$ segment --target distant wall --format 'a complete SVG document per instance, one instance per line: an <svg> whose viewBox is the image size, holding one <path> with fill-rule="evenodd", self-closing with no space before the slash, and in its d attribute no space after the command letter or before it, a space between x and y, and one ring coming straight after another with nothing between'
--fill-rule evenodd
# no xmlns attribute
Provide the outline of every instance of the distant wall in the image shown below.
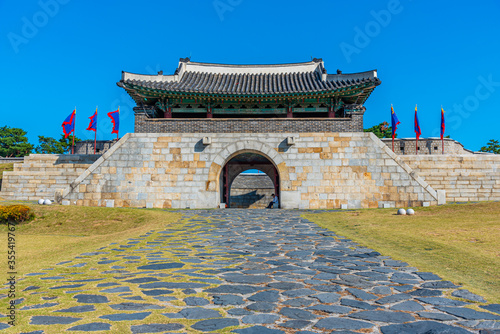
<svg viewBox="0 0 500 334"><path fill-rule="evenodd" d="M24 161L24 157L14 157L8 158L0 157L0 164L7 163L19 163Z"/></svg>
<svg viewBox="0 0 500 334"><path fill-rule="evenodd" d="M75 144L75 154L92 155L94 152L94 143L96 147L96 154L102 154L106 152L113 144L117 142L116 138L113 140L98 140L95 144L94 140L89 140L77 142Z"/></svg>
<svg viewBox="0 0 500 334"><path fill-rule="evenodd" d="M405 155L399 157L407 164L435 190L446 190L446 199L448 202L461 201L496 201L500 200L500 155L474 154L457 156L447 155Z"/></svg>
<svg viewBox="0 0 500 334"><path fill-rule="evenodd" d="M444 141L444 154L462 155L467 154L473 154L473 152L464 148L462 144L450 138L444 138L443 142L442 142L440 138L420 138L418 142L418 155L443 155L443 143ZM417 150L416 142L416 138L394 138L394 153L401 155L415 155ZM392 138L385 138L381 140L392 150Z"/></svg>
<svg viewBox="0 0 500 334"><path fill-rule="evenodd" d="M269 203L272 199L272 195L274 192L274 184L268 175L264 174L244 174L242 173L237 176L233 182L230 189L230 208L266 208Z"/></svg>

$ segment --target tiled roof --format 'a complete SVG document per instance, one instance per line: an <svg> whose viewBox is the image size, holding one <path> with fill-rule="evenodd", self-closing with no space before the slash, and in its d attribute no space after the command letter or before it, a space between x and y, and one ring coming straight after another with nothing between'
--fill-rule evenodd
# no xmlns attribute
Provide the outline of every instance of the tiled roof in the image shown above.
<svg viewBox="0 0 500 334"><path fill-rule="evenodd" d="M262 65L235 65L213 64L191 62L182 58L174 75L163 75L160 71L159 75L142 75L124 72L118 85L127 88L142 88L171 92L210 94L247 95L274 95L304 93L312 93L333 91L354 86L367 84L372 88L380 84L376 70L351 74L327 74L321 59L315 59L310 62L290 64Z"/></svg>

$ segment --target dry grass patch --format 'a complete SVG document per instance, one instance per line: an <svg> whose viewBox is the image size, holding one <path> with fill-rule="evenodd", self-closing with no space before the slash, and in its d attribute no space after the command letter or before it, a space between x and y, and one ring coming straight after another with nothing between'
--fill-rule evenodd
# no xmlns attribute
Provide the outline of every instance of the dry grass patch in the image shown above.
<svg viewBox="0 0 500 334"><path fill-rule="evenodd" d="M0 186L1 186L3 178L3 172L6 171L13 171L13 163L1 163L0 166Z"/></svg>
<svg viewBox="0 0 500 334"><path fill-rule="evenodd" d="M309 215L305 216L322 226L365 246L398 260L404 261L422 271L428 271L438 274L444 279L463 285L467 289L484 297L491 303L500 303L500 241L500 202L482 202L482 203L451 205L423 208L415 208L416 216L395 216L396 209L371 209L343 212L335 212Z"/></svg>
<svg viewBox="0 0 500 334"><path fill-rule="evenodd" d="M43 206L29 203L35 214L35 219L29 222L16 225L16 263L18 273L23 274L38 271L62 261L71 259L81 253L95 250L114 242L118 242L141 234L151 230L164 227L180 219L180 214L160 210L148 209L90 207L50 205ZM7 226L2 226L6 235ZM6 272L6 262L2 266Z"/></svg>
<svg viewBox="0 0 500 334"><path fill-rule="evenodd" d="M13 163L0 163L0 184L3 177L3 172L6 171L13 171Z"/></svg>

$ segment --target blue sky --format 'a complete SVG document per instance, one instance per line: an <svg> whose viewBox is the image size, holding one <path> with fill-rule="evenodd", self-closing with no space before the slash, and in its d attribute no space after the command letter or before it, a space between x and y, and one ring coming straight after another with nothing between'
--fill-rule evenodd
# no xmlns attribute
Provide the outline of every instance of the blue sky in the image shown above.
<svg viewBox="0 0 500 334"><path fill-rule="evenodd" d="M77 106L77 137L93 140L93 132L87 131L88 119L98 105L100 113L98 139L112 139L111 124L105 113L121 107L121 134L133 131L133 102L116 83L121 77L121 70L152 75L160 70L172 75L180 57L191 56L192 61L243 64L289 63L309 61L312 57L323 58L329 74L339 69L346 73L377 69L382 83L366 102L365 128L390 119L390 107L392 103L399 118L398 137L414 137L413 126L414 107L417 103L422 137L439 136L440 109L442 105L446 112L446 134L463 143L466 148L477 150L490 139L500 139L499 123L500 87L500 26L498 22L500 2L493 0L465 2L411 0L369 1L271 1L249 0L181 1L140 1L6 0L0 2L1 23L0 100L1 126L20 127L28 131L30 142L37 143L38 135L57 137L62 133L61 122Z"/></svg>

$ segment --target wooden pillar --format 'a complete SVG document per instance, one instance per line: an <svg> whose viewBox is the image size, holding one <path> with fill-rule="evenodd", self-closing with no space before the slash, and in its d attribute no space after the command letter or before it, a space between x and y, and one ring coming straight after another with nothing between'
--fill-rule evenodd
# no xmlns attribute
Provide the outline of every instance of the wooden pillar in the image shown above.
<svg viewBox="0 0 500 334"><path fill-rule="evenodd" d="M164 113L163 117L166 118L172 118L172 114L171 110L170 103L169 99L165 99L167 100L161 103L163 107Z"/></svg>
<svg viewBox="0 0 500 334"><path fill-rule="evenodd" d="M291 102L288 103L287 112L287 118L293 118L293 103Z"/></svg>
<svg viewBox="0 0 500 334"><path fill-rule="evenodd" d="M211 103L210 100L207 104L207 118L213 118L212 109Z"/></svg>
<svg viewBox="0 0 500 334"><path fill-rule="evenodd" d="M335 107L333 97L332 99L331 97L329 106L328 111L328 117L331 118L335 118Z"/></svg>

